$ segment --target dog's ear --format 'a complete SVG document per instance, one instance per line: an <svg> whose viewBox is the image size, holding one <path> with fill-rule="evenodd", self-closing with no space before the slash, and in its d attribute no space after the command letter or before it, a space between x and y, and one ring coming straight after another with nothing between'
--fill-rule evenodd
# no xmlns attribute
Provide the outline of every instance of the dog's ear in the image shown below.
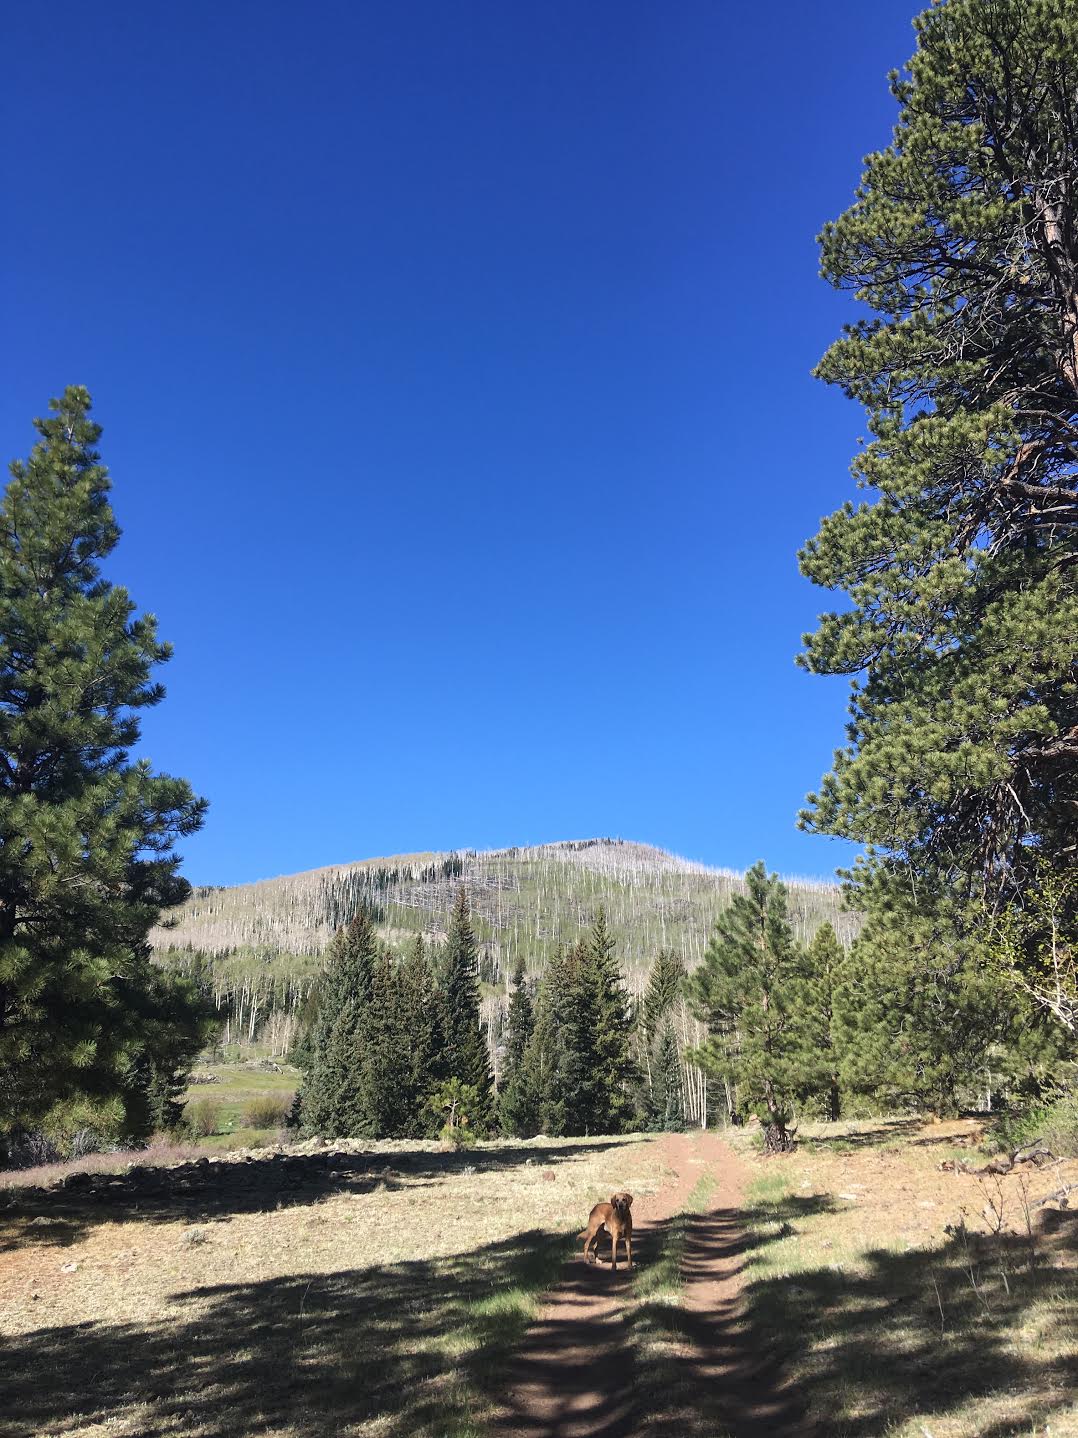
<svg viewBox="0 0 1078 1438"><path fill-rule="evenodd" d="M624 1196L626 1203L627 1207L631 1208L633 1201L633 1195L630 1193L626 1193Z"/></svg>

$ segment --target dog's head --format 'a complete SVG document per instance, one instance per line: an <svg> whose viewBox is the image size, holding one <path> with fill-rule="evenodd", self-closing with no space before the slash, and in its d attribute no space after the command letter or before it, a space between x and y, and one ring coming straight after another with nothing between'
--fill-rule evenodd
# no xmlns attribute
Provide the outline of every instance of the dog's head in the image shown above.
<svg viewBox="0 0 1078 1438"><path fill-rule="evenodd" d="M612 1207L619 1215L623 1217L629 1213L633 1200L633 1194L626 1192L619 1192L612 1195L610 1202Z"/></svg>

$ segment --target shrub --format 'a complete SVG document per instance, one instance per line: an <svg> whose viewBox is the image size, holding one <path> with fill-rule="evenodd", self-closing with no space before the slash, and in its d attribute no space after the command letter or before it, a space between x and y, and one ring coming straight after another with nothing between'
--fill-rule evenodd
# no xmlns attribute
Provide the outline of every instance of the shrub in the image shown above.
<svg viewBox="0 0 1078 1438"><path fill-rule="evenodd" d="M219 1131L222 1109L219 1101L211 1098L203 1098L187 1104L184 1111L184 1122L192 1136L198 1138L211 1136Z"/></svg>
<svg viewBox="0 0 1078 1438"><path fill-rule="evenodd" d="M263 1095L250 1101L243 1110L243 1122L245 1126L256 1129L275 1129L283 1127L288 1122L292 1101L290 1096Z"/></svg>

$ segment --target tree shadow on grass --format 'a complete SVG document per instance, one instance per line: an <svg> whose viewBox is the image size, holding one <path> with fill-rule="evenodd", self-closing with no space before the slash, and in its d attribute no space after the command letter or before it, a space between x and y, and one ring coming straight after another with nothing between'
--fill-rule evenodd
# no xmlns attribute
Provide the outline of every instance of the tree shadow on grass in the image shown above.
<svg viewBox="0 0 1078 1438"><path fill-rule="evenodd" d="M107 1424L119 1434L175 1434L190 1438L246 1438L267 1434L338 1435L374 1419L385 1438L465 1432L500 1360L524 1326L511 1296L521 1286L542 1289L566 1252L566 1238L533 1230L459 1256L250 1283L224 1284L176 1294L163 1318L147 1324L98 1321L38 1330L4 1343L0 1393L0 1432L10 1438L30 1438L93 1423Z"/></svg>
<svg viewBox="0 0 1078 1438"><path fill-rule="evenodd" d="M810 1411L826 1419L823 1431L847 1438L881 1438L910 1420L957 1417L965 1407L987 1404L975 1430L981 1438L1000 1438L1045 1422L1078 1399L1078 1292L1073 1267L1056 1268L1063 1255L1074 1255L1077 1234L1072 1215L1062 1214L1054 1229L1032 1241L1026 1236L969 1234L962 1227L937 1246L900 1252L877 1250L865 1256L867 1271L855 1273L825 1266L756 1280L748 1285L749 1332L753 1346L795 1377ZM1022 1407L1018 1422L1012 1407L1015 1396Z"/></svg>
<svg viewBox="0 0 1078 1438"><path fill-rule="evenodd" d="M208 1221L230 1215L312 1204L333 1195L419 1187L454 1175L515 1169L528 1165L544 1171L624 1144L624 1139L597 1139L566 1146L493 1146L462 1152L416 1149L355 1153L331 1148L310 1153L278 1152L237 1160L212 1162L208 1157L169 1167L134 1166L124 1174L74 1174L55 1188L12 1188L0 1203L0 1253L31 1241L66 1246L78 1240L86 1230L101 1222L137 1222Z"/></svg>

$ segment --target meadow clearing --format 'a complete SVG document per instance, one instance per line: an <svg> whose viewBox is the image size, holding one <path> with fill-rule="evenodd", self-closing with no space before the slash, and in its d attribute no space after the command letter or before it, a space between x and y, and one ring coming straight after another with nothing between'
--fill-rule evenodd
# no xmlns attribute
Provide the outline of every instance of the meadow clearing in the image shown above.
<svg viewBox="0 0 1078 1438"><path fill-rule="evenodd" d="M556 1432L543 1389L578 1397L583 1416L561 1431L585 1434L826 1433L845 1438L976 1438L1078 1433L1078 1260L1070 1210L1040 1199L1078 1180L1078 1160L990 1179L940 1164L982 1165L980 1123L899 1120L807 1127L793 1155L763 1160L748 1133L497 1142L461 1154L416 1141L275 1146L225 1154L192 1145L171 1168L141 1164L79 1177L88 1160L41 1188L25 1183L0 1189L0 1261L4 1346L0 1433L126 1438L148 1433L206 1438L314 1435L475 1435ZM592 1203L620 1187L637 1194L638 1270L631 1276L566 1260ZM610 1362L590 1361L597 1340Z"/></svg>

